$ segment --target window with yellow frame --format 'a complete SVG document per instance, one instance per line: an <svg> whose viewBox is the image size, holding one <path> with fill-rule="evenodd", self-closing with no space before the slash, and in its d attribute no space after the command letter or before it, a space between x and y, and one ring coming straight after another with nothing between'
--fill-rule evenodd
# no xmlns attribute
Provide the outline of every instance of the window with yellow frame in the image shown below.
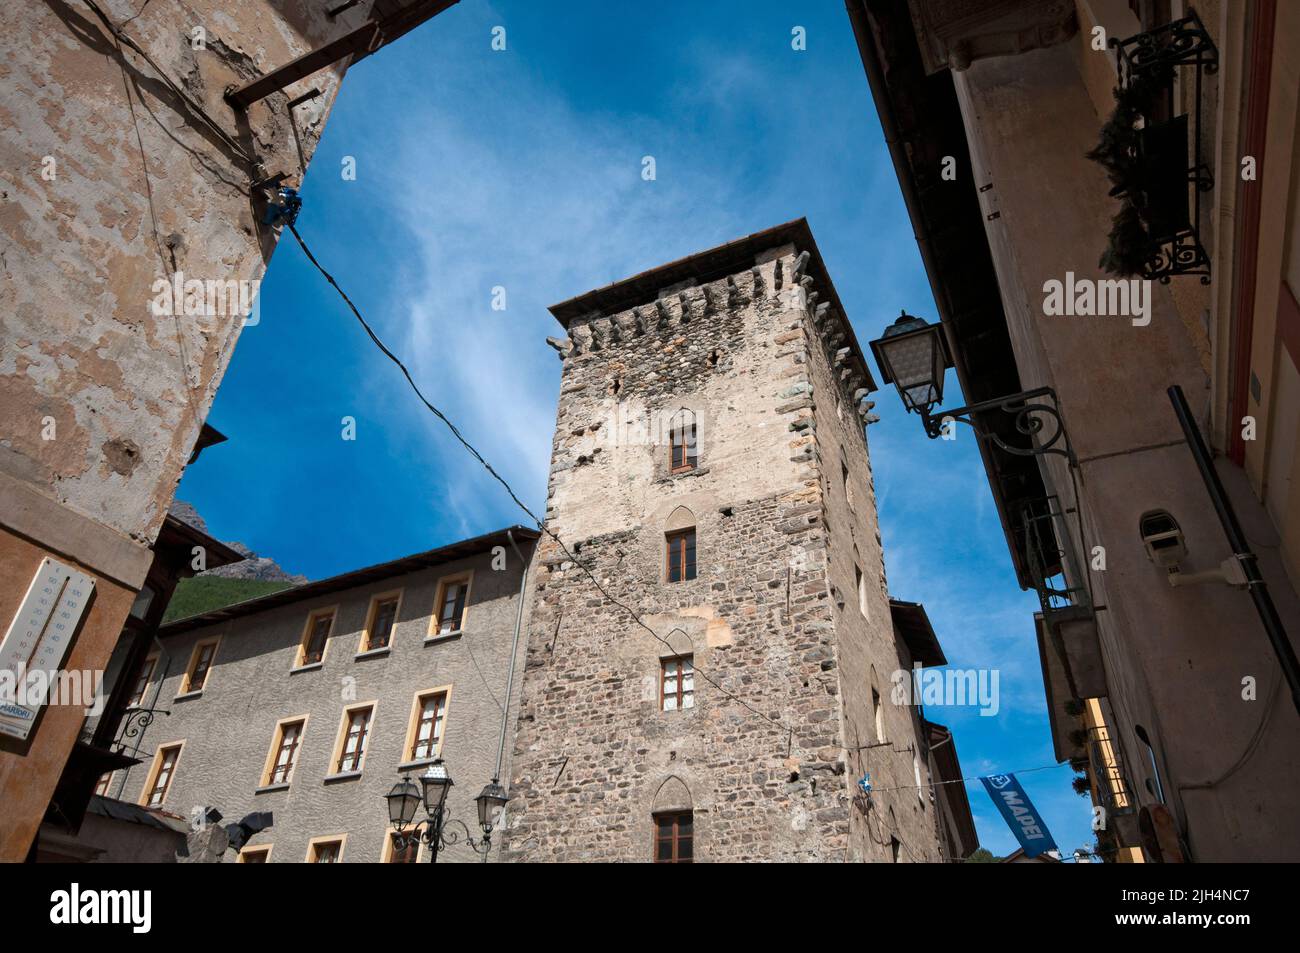
<svg viewBox="0 0 1300 953"><path fill-rule="evenodd" d="M472 573L467 572L439 579L433 614L428 635L430 638L450 636L463 631L472 580Z"/></svg>
<svg viewBox="0 0 1300 953"><path fill-rule="evenodd" d="M329 640L337 615L337 606L314 609L309 613L305 623L294 665L294 669L322 665L327 649Z"/></svg>
<svg viewBox="0 0 1300 953"><path fill-rule="evenodd" d="M358 653L377 652L389 648L396 628L402 600L402 589L374 595L371 599Z"/></svg>
<svg viewBox="0 0 1300 953"><path fill-rule="evenodd" d="M220 636L198 640L193 649L182 682L180 695L198 694L208 685L220 641Z"/></svg>

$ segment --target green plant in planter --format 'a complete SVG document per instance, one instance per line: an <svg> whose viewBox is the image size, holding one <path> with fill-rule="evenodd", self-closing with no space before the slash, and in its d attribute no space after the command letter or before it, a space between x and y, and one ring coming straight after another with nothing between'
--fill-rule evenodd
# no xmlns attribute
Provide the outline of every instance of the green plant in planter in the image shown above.
<svg viewBox="0 0 1300 953"><path fill-rule="evenodd" d="M1086 771L1089 765L1089 759L1086 757L1069 758L1069 763L1072 769L1077 772L1081 772Z"/></svg>
<svg viewBox="0 0 1300 953"><path fill-rule="evenodd" d="M1107 246L1098 265L1110 274L1125 276L1142 274L1145 264L1155 256L1159 246L1151 236L1143 217L1147 204L1141 149L1141 129L1137 126L1150 114L1157 99L1173 80L1172 69L1133 76L1127 85L1114 88L1115 108L1102 128L1097 145L1085 155L1105 168L1112 187L1109 194L1121 200L1120 208L1113 218Z"/></svg>
<svg viewBox="0 0 1300 953"><path fill-rule="evenodd" d="M1089 779L1086 775L1080 775L1072 778L1072 786L1074 791L1081 796L1090 796L1091 792L1091 787Z"/></svg>
<svg viewBox="0 0 1300 953"><path fill-rule="evenodd" d="M1063 706L1066 713L1072 716L1076 717L1083 716L1085 709L1085 705L1080 699L1072 698L1066 701Z"/></svg>

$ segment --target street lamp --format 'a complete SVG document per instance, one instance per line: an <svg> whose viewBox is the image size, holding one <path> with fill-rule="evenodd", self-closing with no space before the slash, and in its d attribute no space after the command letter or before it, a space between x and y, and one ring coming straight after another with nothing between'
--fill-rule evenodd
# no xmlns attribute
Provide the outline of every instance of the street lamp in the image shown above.
<svg viewBox="0 0 1300 953"><path fill-rule="evenodd" d="M436 757L419 778L419 788L406 776L402 776L387 795L389 820L394 832L394 848L402 852L422 842L430 846L430 863L436 863L439 850L459 842L463 836L467 845L486 859L491 847L490 835L509 797L497 778L493 778L476 799L482 838L476 841L463 821L450 818L446 803L449 792L454 783L441 757ZM427 817L415 822L416 812L422 801ZM459 825L460 831L448 829L450 825Z"/></svg>
<svg viewBox="0 0 1300 953"><path fill-rule="evenodd" d="M945 369L954 365L941 326L928 324L924 319L903 313L886 329L881 338L869 343L880 368L884 383L894 383L907 410L925 414L942 400Z"/></svg>
<svg viewBox="0 0 1300 953"><path fill-rule="evenodd" d="M950 437L956 421L970 426L980 440L992 443L1007 453L1020 456L1035 456L1048 453L1064 456L1073 467L1078 465L1066 434L1055 391L1047 386L946 411L934 409L942 402L945 371L954 364L942 326L904 312L870 345L885 383L894 384L906 409L921 416L926 434L931 438ZM996 410L1014 416L1014 428L1029 439L1029 447L1007 444L998 433L975 420L975 415ZM1044 416L1052 422L1051 430L1044 429Z"/></svg>

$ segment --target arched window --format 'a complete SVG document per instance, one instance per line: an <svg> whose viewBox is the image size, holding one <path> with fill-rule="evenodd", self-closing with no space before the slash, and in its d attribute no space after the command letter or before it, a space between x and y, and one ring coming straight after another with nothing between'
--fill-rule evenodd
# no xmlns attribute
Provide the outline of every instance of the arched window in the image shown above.
<svg viewBox="0 0 1300 953"><path fill-rule="evenodd" d="M694 413L688 409L680 409L671 421L669 431L669 443L670 453L669 466L672 473L685 472L695 468L698 463L697 429Z"/></svg>
<svg viewBox="0 0 1300 953"><path fill-rule="evenodd" d="M653 831L652 854L655 863L692 863L694 855L693 805L689 789L679 777L671 776L662 783L654 799L652 809L652 827Z"/></svg>
<svg viewBox="0 0 1300 953"><path fill-rule="evenodd" d="M660 710L666 712L680 711L694 708L694 662L693 647L690 639L682 629L675 629L666 637L667 646L660 658L659 693Z"/></svg>
<svg viewBox="0 0 1300 953"><path fill-rule="evenodd" d="M666 581L671 583L689 580L696 578L696 541L695 518L692 512L684 507L677 507L670 516L665 526L666 568Z"/></svg>

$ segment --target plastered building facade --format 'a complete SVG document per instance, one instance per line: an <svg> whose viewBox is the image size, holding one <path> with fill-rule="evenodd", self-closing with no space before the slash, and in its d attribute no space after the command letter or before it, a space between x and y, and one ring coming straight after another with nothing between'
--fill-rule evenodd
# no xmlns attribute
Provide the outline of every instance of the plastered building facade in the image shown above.
<svg viewBox="0 0 1300 953"><path fill-rule="evenodd" d="M252 184L277 175L294 184L310 159L349 59L339 58L242 109L231 108L223 94L353 30L371 14L367 3L329 17L328 4L198 1L186 5L18 0L0 8L0 499L0 619L8 626L45 557L52 557L94 579L95 593L62 667L102 671L151 564L153 544L243 325L245 309L275 245L276 231L260 226ZM27 740L0 739L0 861L25 857L83 720L81 706L46 706ZM154 282L204 281L203 304L165 310ZM220 282L225 299L207 298L207 282Z"/></svg>
<svg viewBox="0 0 1300 953"><path fill-rule="evenodd" d="M912 651L895 629L884 572L864 426L872 382L805 221L799 220L659 268L552 308L568 335L553 342L564 360L545 522L568 552L547 535L539 542L505 851L507 859L530 861L647 861L660 856L664 817L677 819L671 857L699 861L939 860L941 856L932 800L917 787L929 782L929 764L917 709L891 704L891 672L912 667ZM689 462L672 448L681 426L695 426L695 455ZM693 548L693 572L675 571L683 536ZM857 785L865 774L879 787L908 789L866 796ZM680 691L684 660L693 666L689 705ZM573 557L582 561L609 594L604 595Z"/></svg>
<svg viewBox="0 0 1300 953"><path fill-rule="evenodd" d="M965 397L985 402L1044 385L1054 389L1078 463L1072 470L1061 457L1012 459L984 450L986 467L1021 585L1043 594L1069 588L1072 622L1037 621L1057 758L1084 764L1096 800L1113 821L1099 836L1108 858L1174 861L1294 861L1300 854L1300 825L1291 806L1300 756L1293 689L1249 593L1212 576L1234 552L1166 389L1179 385L1214 460L1208 463L1237 517L1293 652L1300 623L1297 581L1300 402L1300 243L1295 214L1300 176L1296 118L1300 7L1276 2L1131 3L1097 0L1001 3L980 11L946 0L854 0L850 15ZM1198 154L1208 178L1185 198L1207 260L1197 272L1146 279L1149 312L1090 316L1052 313L1043 304L1047 281L1112 279L1098 264L1120 205L1104 168L1086 157L1115 108L1114 90L1121 80L1116 42L1163 51L1201 48L1205 59L1169 67L1166 116L1143 114L1148 125L1184 118L1190 131L1184 147L1151 181L1183 185ZM1144 518L1156 512L1173 517L1186 550L1175 576L1153 560L1144 541ZM1050 500L1058 513L1080 514L1055 523L1052 559L1039 559L1025 518ZM957 174L949 181L939 174L946 156Z"/></svg>
<svg viewBox="0 0 1300 953"><path fill-rule="evenodd" d="M148 724L141 743L150 758L103 781L104 796L155 809L192 823L214 806L228 825L254 812L271 812L273 826L255 835L241 851L223 850L215 855L226 862L298 863L320 861L327 844L333 863L394 862L385 796L403 774L416 779L435 757L443 757L454 782L447 801L450 817L467 825L476 840L481 837L474 798L497 772L509 770L510 728L517 709L523 640L515 641L522 591L537 532L515 527L288 590L166 625L142 671L145 702L169 712ZM353 712L369 712L355 764L344 753ZM439 861L478 861L458 826L451 826L460 841L440 853ZM372 644L384 603L396 602L382 647ZM420 715L428 698L438 698L424 746L420 748ZM195 663L208 646L214 647L199 691L192 687ZM324 618L329 635L311 646L311 629ZM439 609L462 598L454 627ZM428 861L427 846L409 860ZM499 835L489 857L499 856ZM450 587L465 585L463 598ZM159 772L170 772L164 789Z"/></svg>

